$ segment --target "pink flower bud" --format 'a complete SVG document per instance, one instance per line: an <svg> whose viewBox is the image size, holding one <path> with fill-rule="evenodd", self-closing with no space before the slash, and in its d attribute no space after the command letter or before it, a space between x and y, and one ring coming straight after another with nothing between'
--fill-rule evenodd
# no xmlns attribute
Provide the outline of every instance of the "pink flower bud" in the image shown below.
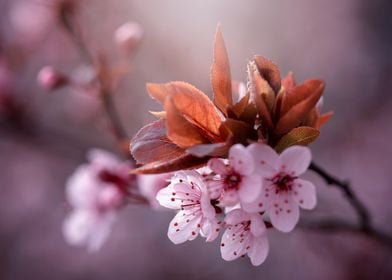
<svg viewBox="0 0 392 280"><path fill-rule="evenodd" d="M45 67L41 69L37 76L38 84L42 87L47 90L54 90L59 88L67 84L69 82L68 81L67 77L54 68L50 66L45 66Z"/></svg>
<svg viewBox="0 0 392 280"><path fill-rule="evenodd" d="M133 22L127 22L121 26L116 30L114 35L114 39L119 49L123 52L128 55L134 51L134 50L141 40L143 35L143 31L141 26L137 23Z"/></svg>

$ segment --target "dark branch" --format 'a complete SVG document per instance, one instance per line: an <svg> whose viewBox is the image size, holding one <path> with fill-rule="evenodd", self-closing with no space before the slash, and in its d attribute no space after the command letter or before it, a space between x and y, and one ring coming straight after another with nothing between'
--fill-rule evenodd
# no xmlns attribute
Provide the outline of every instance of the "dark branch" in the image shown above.
<svg viewBox="0 0 392 280"><path fill-rule="evenodd" d="M346 197L349 202L357 213L361 230L365 232L372 230L371 222L369 213L365 205L361 202L353 191L350 184L347 180L342 180L328 173L322 168L316 164L317 163L312 162L309 169L315 172L324 179L327 184L333 186L340 188Z"/></svg>

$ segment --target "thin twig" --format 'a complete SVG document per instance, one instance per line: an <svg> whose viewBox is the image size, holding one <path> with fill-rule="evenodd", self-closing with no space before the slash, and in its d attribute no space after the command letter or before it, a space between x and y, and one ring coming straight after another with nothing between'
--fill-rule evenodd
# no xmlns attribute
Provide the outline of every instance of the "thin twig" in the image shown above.
<svg viewBox="0 0 392 280"><path fill-rule="evenodd" d="M359 227L340 220L327 220L319 222L303 223L300 225L305 228L312 229L321 230L329 232L334 231L336 232L341 231L357 233L361 233L386 245L392 250L392 236L375 229L371 224L371 218L368 210L364 204L359 199L353 190L349 182L345 180L342 180L332 175L315 163L313 161L308 169L313 171L323 178L328 185L335 186L341 189L347 199L357 213L359 222Z"/></svg>
<svg viewBox="0 0 392 280"><path fill-rule="evenodd" d="M99 73L97 77L99 85L99 96L102 102L105 111L110 121L116 138L121 148L123 143L128 137L126 131L120 119L119 115L112 98L112 93L109 87L105 81L103 76ZM83 58L88 64L95 65L94 56L90 52L83 39L82 33L79 27L75 22L73 15L68 14L66 9L62 18L65 29L68 33L70 37L73 41L80 54ZM125 153L128 158L130 157L130 153Z"/></svg>
<svg viewBox="0 0 392 280"><path fill-rule="evenodd" d="M316 164L317 163L312 162L309 169L315 172L324 179L327 184L333 186L339 187L343 192L349 202L357 213L361 230L366 232L372 229L370 216L368 211L366 207L359 199L353 191L349 182L345 180L342 180L328 173L323 168Z"/></svg>

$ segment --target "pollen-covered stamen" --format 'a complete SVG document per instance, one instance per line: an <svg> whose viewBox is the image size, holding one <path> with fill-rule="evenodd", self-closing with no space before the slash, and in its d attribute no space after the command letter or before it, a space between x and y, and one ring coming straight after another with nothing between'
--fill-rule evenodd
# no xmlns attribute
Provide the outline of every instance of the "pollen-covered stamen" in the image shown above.
<svg viewBox="0 0 392 280"><path fill-rule="evenodd" d="M275 187L275 193L283 192L287 192L292 190L294 180L298 177L296 177L291 175L283 172L280 172L272 178L268 180L271 181L273 186Z"/></svg>

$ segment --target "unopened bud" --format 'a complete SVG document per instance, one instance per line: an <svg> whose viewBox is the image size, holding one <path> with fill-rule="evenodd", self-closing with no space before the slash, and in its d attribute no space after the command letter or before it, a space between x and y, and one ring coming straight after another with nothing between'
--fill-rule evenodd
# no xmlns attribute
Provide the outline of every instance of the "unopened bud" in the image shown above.
<svg viewBox="0 0 392 280"><path fill-rule="evenodd" d="M68 82L68 78L63 74L54 68L50 66L44 66L46 67L42 68L38 74L37 78L38 84L42 87L47 90L54 90L59 88L67 84Z"/></svg>
<svg viewBox="0 0 392 280"><path fill-rule="evenodd" d="M141 40L143 35L143 30L141 26L137 23L133 22L127 22L121 26L116 30L114 35L114 39L119 49L123 52L128 55L132 53L137 46Z"/></svg>

